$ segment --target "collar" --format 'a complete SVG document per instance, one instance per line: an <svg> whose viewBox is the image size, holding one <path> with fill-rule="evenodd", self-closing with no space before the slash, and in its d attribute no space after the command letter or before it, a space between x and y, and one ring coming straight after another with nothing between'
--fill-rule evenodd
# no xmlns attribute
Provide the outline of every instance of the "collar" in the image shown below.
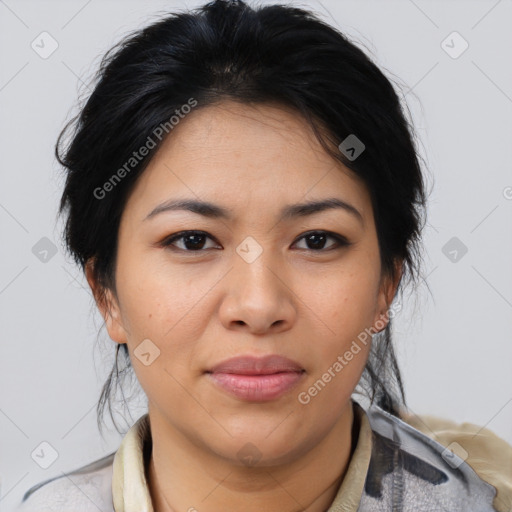
<svg viewBox="0 0 512 512"><path fill-rule="evenodd" d="M146 476L146 467L148 448L151 444L151 435L149 417L147 413L138 419L125 435L115 455L113 463L112 492L114 507L116 512L154 512ZM358 403L353 401L354 417L359 427L357 442L345 475L333 502L326 512L356 512L360 502L371 456L372 432L368 418L364 410Z"/></svg>
<svg viewBox="0 0 512 512"><path fill-rule="evenodd" d="M151 442L151 437L149 417L147 413L138 419L125 435L115 455L113 463L112 488L112 495L115 512L154 512L146 478L144 453L146 448Z"/></svg>

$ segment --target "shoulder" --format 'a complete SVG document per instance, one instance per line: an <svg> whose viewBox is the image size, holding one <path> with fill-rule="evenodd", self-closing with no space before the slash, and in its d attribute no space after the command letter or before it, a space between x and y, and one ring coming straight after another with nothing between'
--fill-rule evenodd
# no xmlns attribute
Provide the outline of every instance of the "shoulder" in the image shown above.
<svg viewBox="0 0 512 512"><path fill-rule="evenodd" d="M418 512L437 510L463 511L476 510L480 512L511 512L503 493L498 496L496 487L475 471L465 453L456 451L453 439L443 445L431 431L429 436L404 420L412 418L402 413L399 417L392 415L376 406L372 406L366 411L372 432L372 452L361 504L372 510L391 510L397 504ZM489 467L494 466L492 456L487 455L486 460ZM502 475L505 482L511 478L507 473ZM426 423L422 416L415 421Z"/></svg>
<svg viewBox="0 0 512 512"><path fill-rule="evenodd" d="M25 492L21 502L14 511L18 512L96 512L100 510L104 512L114 512L112 501L112 466L115 452L70 472L49 479L39 483Z"/></svg>
<svg viewBox="0 0 512 512"><path fill-rule="evenodd" d="M447 419L429 415L419 415L403 412L401 417L406 423L442 445L466 462L477 474L483 480L493 486L496 490L496 497L494 501L495 508L499 511L512 511L512 446L490 430L472 423L457 423Z"/></svg>

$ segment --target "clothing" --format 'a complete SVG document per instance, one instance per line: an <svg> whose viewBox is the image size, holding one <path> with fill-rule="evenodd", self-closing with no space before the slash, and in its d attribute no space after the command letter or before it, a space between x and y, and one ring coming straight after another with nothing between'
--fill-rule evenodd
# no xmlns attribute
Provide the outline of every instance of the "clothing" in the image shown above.
<svg viewBox="0 0 512 512"><path fill-rule="evenodd" d="M460 511L469 512L509 512L512 508L512 447L489 430L470 424L457 425L452 422L427 416L396 418L374 405L366 411L353 401L355 421L359 427L356 445L345 475L333 502L327 512L379 512L383 511L404 512ZM151 436L149 418L147 414L137 420L124 437L118 450L97 461L72 472L41 483L27 491L18 512L153 512L146 476L151 449ZM453 443L455 452L467 457L465 461L444 448ZM442 443L435 441L438 436Z"/></svg>

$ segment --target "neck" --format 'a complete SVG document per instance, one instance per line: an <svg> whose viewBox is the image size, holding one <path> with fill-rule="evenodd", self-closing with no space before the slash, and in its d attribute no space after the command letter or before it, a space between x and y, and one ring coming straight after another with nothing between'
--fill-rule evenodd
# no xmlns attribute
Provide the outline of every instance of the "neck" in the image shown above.
<svg viewBox="0 0 512 512"><path fill-rule="evenodd" d="M179 511L198 512L234 511L257 512L264 510L276 510L288 512L325 512L333 502L348 467L357 432L355 428L352 403L350 400L338 421L327 435L307 452L282 465L246 467L215 456L194 444L183 435L170 427L163 418L157 415L151 416L152 451L147 470L148 485L155 512L175 512Z"/></svg>

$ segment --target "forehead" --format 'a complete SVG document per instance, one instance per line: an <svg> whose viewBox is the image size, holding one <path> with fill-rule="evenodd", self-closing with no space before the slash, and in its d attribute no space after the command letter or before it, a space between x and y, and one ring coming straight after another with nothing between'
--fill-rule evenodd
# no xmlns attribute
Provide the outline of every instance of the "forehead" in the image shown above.
<svg viewBox="0 0 512 512"><path fill-rule="evenodd" d="M187 151L203 158L207 155L215 155L219 158L227 157L231 160L245 157L245 163L252 159L256 165L263 160L276 159L276 164L282 163L285 158L293 161L305 158L308 165L331 166L336 162L323 149L314 135L312 128L298 112L284 105L274 104L245 104L228 100L197 109L183 119L163 143L162 152L174 152Z"/></svg>
<svg viewBox="0 0 512 512"><path fill-rule="evenodd" d="M270 207L276 203L289 203L334 196L349 201L364 214L371 213L370 199L364 183L349 169L326 152L303 117L291 109L278 105L246 105L231 101L197 109L180 120L167 137L137 183L129 202L146 206L175 197L193 197L224 202L233 208L243 208L255 203Z"/></svg>

